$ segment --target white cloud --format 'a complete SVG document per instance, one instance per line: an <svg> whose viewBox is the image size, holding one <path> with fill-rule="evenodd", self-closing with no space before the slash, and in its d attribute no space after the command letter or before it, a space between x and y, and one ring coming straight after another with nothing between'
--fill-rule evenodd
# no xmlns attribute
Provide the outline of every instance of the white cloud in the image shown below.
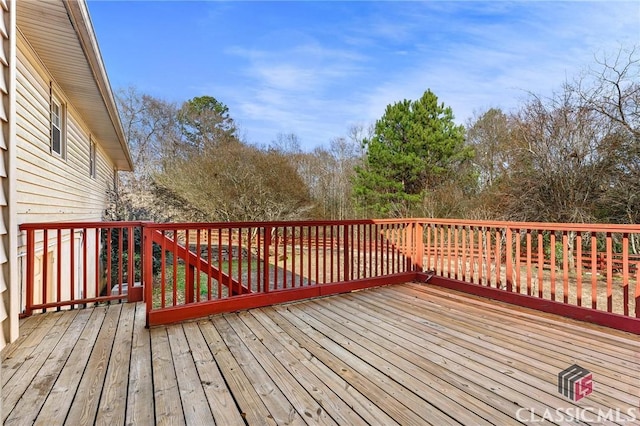
<svg viewBox="0 0 640 426"><path fill-rule="evenodd" d="M227 47L224 52L235 61L240 78L236 84L218 87L240 122L244 123L250 140L262 143L272 141L279 132L295 132L308 149L328 142L331 138L346 134L349 123L371 123L381 116L388 104L405 99L417 99L428 87L446 104L452 107L459 123L463 123L476 112L491 107L499 107L507 110L517 107L529 92L547 95L591 64L595 53L615 51L622 44L640 43L640 4L629 2L588 3L578 2L455 2L399 3L370 3L366 13L355 15L347 26L328 23L323 33L299 28L273 30L263 40Z"/></svg>

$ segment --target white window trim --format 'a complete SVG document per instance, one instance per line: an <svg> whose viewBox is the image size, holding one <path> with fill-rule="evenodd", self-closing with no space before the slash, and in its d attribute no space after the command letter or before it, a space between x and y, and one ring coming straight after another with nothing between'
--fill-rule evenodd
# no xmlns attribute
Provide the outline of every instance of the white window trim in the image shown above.
<svg viewBox="0 0 640 426"><path fill-rule="evenodd" d="M66 160L66 106L53 92L51 96L50 115L50 150L52 155L57 156ZM54 144L54 136L57 129L59 136L59 151L56 150ZM57 107L58 111L58 115L56 116L54 107Z"/></svg>
<svg viewBox="0 0 640 426"><path fill-rule="evenodd" d="M97 147L95 142L90 135L89 142L89 174L91 178L96 179L97 175Z"/></svg>

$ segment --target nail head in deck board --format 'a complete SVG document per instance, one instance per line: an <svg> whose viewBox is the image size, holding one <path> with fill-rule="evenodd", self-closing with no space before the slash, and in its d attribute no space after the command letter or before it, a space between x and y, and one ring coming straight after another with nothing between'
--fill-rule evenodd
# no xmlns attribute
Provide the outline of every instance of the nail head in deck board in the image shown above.
<svg viewBox="0 0 640 426"><path fill-rule="evenodd" d="M213 416L203 389L202 384L195 366L183 328L180 324L175 326L168 328L168 336L175 369L179 392L182 404L185 422L189 425L207 425L214 424Z"/></svg>
<svg viewBox="0 0 640 426"><path fill-rule="evenodd" d="M276 425L276 422L246 376L242 368L235 359L212 322L209 320L197 323L218 365L231 393L236 401L241 411L241 415L245 418L248 424L263 424Z"/></svg>
<svg viewBox="0 0 640 426"><path fill-rule="evenodd" d="M122 309L118 324L113 348L109 359L106 378L104 382L102 395L100 405L95 422L96 425L105 425L124 424L125 419L127 395L128 379L130 368L132 337L136 305L132 303L124 303Z"/></svg>
<svg viewBox="0 0 640 426"><path fill-rule="evenodd" d="M142 303L137 303L135 313L132 339L131 354L127 401L126 418L125 425L151 425L155 424L154 411L150 333L145 326L146 318L146 306Z"/></svg>
<svg viewBox="0 0 640 426"><path fill-rule="evenodd" d="M2 389L2 407L6 411L2 413L5 424L9 415L16 419L32 416L32 407L23 407L25 403L22 398L27 392L33 392L34 381L64 335L72 323L79 311L73 312L65 312L59 315L54 326L49 329L44 337L32 353L32 357L25 360L18 370ZM27 410L27 413L20 413L19 410ZM11 407L11 412L4 407Z"/></svg>
<svg viewBox="0 0 640 426"><path fill-rule="evenodd" d="M151 339L152 360L154 393L155 419L157 424L176 425L182 425L186 424L181 403L176 374L171 353L171 349L167 332L167 328L154 328L150 329Z"/></svg>
<svg viewBox="0 0 640 426"><path fill-rule="evenodd" d="M215 420L216 424L227 426L245 426L244 421L238 410L216 362L197 324L193 322L188 322L183 325L184 330L198 374L200 382L203 388Z"/></svg>
<svg viewBox="0 0 640 426"><path fill-rule="evenodd" d="M391 426L399 424L382 410L354 388L339 375L326 365L321 362L310 352L302 346L298 341L294 339L283 329L261 310L250 310L251 315L271 333L274 338L294 356L296 360L306 366L316 377L330 388L340 398L360 416L370 424L374 424L378 423Z"/></svg>
<svg viewBox="0 0 640 426"><path fill-rule="evenodd" d="M237 334L233 330L225 318L221 316L211 317L211 319L230 351L234 356L241 367L245 370L247 377L252 384L257 393L264 402L277 424L306 424L290 402L285 398L283 394L265 371L256 360Z"/></svg>
<svg viewBox="0 0 640 426"><path fill-rule="evenodd" d="M77 395L71 407L66 421L70 424L92 424L94 423L104 385L105 377L115 338L118 322L123 304L117 304L109 307L99 332L85 371L79 385Z"/></svg>
<svg viewBox="0 0 640 426"><path fill-rule="evenodd" d="M36 424L62 424L68 413L76 395L77 388L85 371L85 369L107 312L106 308L101 308L90 311L86 310L87 314L91 313L72 351L53 388L49 394L36 420Z"/></svg>

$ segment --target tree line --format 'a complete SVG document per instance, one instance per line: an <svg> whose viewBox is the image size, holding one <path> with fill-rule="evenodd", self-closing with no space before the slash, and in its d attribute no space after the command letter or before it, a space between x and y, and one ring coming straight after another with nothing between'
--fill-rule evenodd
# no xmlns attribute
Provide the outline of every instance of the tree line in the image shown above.
<svg viewBox="0 0 640 426"><path fill-rule="evenodd" d="M121 117L136 169L133 173L121 173L107 215L109 219L169 221L238 221L418 216L523 221L639 223L640 217L640 195L637 189L640 178L640 64L638 48L620 49L615 55L597 59L592 67L547 98L531 93L514 112L493 108L479 112L464 125L456 125L453 111L428 89L417 100L403 100L389 105L373 126L355 126L323 147L306 152L295 134L280 134L265 145L247 144L226 105L212 96L195 97L179 105L128 88L117 95Z"/></svg>

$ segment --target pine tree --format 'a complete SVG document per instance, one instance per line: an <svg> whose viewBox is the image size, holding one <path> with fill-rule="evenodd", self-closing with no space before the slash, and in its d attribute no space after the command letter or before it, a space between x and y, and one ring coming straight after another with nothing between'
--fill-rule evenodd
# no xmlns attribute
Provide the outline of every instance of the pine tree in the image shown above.
<svg viewBox="0 0 640 426"><path fill-rule="evenodd" d="M423 199L427 190L435 189L455 177L459 164L472 157L473 150L465 145L463 126L455 124L452 109L439 102L435 94L428 89L419 100L413 101L406 100L387 106L385 113L376 123L373 138L363 140L366 155L364 165L358 168L354 184L354 191L357 201L366 214L387 217L405 217L413 214Z"/></svg>

